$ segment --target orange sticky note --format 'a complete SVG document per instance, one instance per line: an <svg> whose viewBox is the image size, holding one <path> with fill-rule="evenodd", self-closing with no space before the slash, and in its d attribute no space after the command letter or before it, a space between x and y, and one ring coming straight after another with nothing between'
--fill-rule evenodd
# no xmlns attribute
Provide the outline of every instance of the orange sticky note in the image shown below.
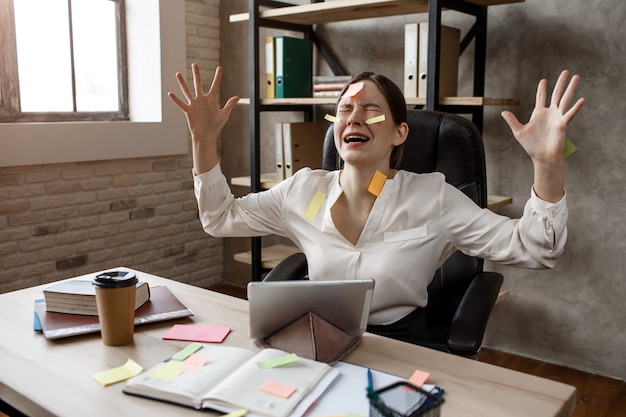
<svg viewBox="0 0 626 417"><path fill-rule="evenodd" d="M356 95L362 90L364 86L364 82L357 82L350 85L342 97L352 97Z"/></svg>
<svg viewBox="0 0 626 417"><path fill-rule="evenodd" d="M258 388L260 391L268 393L272 395L287 399L296 391L296 388L286 385L276 381L271 380L267 380Z"/></svg>
<svg viewBox="0 0 626 417"><path fill-rule="evenodd" d="M408 382L415 386L420 387L425 383L430 376L430 373L418 370L415 370L411 377L408 380Z"/></svg>
<svg viewBox="0 0 626 417"><path fill-rule="evenodd" d="M374 174L372 178L368 187L368 192L378 197L383 188L386 181L388 177L381 172L377 170Z"/></svg>

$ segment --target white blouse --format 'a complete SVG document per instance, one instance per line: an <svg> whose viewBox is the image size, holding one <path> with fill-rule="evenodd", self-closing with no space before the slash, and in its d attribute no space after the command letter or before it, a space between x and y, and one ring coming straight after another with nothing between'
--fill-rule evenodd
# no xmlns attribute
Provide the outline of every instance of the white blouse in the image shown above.
<svg viewBox="0 0 626 417"><path fill-rule="evenodd" d="M564 248L567 236L566 222L568 215L565 196L554 205L541 200L532 192L520 219L512 219L479 207L463 193L447 183L441 173L423 174L400 171L393 178L387 180L377 199L356 245L351 243L335 228L330 210L342 192L339 182L340 171L301 169L294 175L269 190L234 198L219 164L210 171L194 177L194 186L203 228L208 234L218 237L246 237L273 234L290 238L307 257L310 280L374 278L376 282L369 324L391 324L418 308L427 305L427 287L439 267L457 249L466 254L509 265L537 269L552 268Z"/></svg>

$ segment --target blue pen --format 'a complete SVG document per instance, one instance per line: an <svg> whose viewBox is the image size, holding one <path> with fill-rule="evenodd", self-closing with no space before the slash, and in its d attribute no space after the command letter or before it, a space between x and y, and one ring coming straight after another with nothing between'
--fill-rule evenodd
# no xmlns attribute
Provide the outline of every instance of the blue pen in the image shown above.
<svg viewBox="0 0 626 417"><path fill-rule="evenodd" d="M368 368L367 373L368 384L368 388L373 391L373 381L371 369Z"/></svg>

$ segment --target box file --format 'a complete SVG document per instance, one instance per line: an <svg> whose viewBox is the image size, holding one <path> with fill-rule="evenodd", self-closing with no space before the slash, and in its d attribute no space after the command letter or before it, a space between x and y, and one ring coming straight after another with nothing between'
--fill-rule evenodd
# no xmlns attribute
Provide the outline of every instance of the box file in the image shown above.
<svg viewBox="0 0 626 417"><path fill-rule="evenodd" d="M281 98L312 97L312 42L308 39L288 37L289 36L278 36L274 38L275 46L275 91L275 98Z"/></svg>

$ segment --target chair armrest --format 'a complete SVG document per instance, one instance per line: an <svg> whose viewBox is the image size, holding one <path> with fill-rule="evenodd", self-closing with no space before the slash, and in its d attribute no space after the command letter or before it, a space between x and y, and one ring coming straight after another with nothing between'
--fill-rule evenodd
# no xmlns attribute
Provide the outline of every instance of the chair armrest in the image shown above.
<svg viewBox="0 0 626 417"><path fill-rule="evenodd" d="M273 281L296 280L304 280L308 274L308 267L305 255L302 253L296 253L289 256L283 260L267 274L263 281Z"/></svg>
<svg viewBox="0 0 626 417"><path fill-rule="evenodd" d="M459 355L469 357L476 355L480 349L489 317L498 296L503 280L502 274L494 272L482 272L475 277L467 290L456 311L451 323L448 341L448 348L450 352Z"/></svg>

